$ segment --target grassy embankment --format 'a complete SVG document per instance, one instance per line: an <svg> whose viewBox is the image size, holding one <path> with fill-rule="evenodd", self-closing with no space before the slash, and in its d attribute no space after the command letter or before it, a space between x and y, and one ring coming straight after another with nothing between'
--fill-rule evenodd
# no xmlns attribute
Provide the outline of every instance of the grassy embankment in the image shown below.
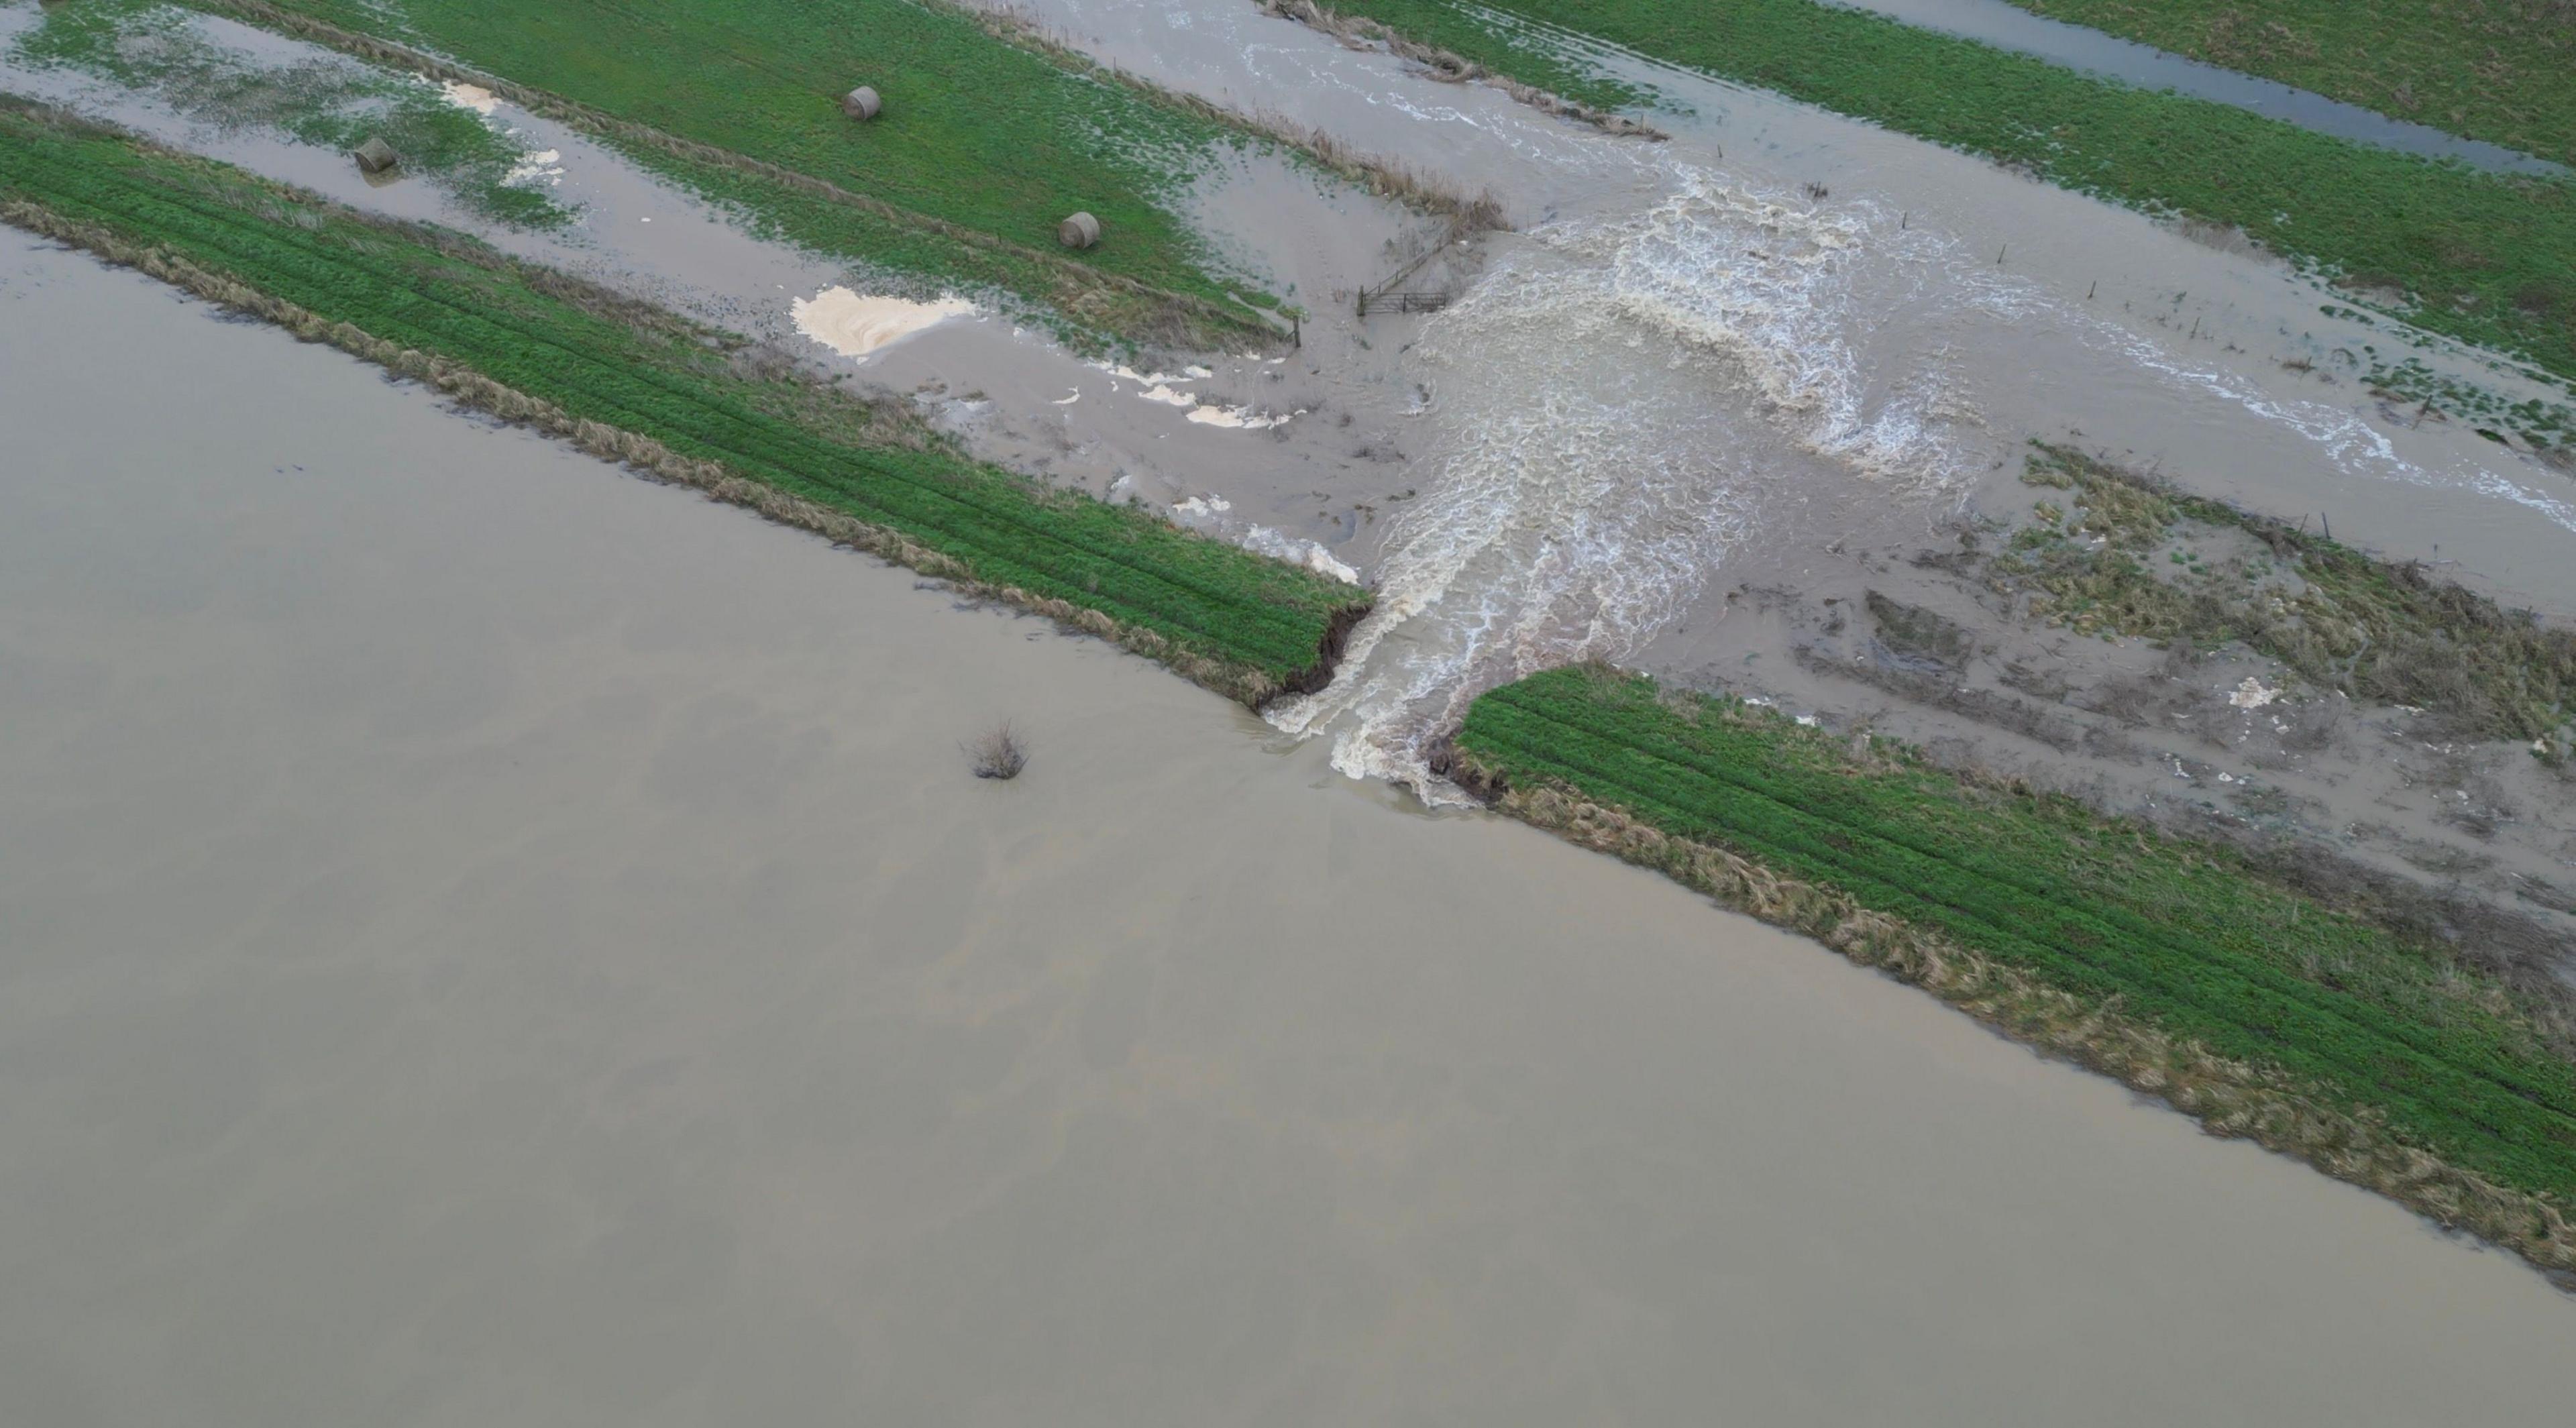
<svg viewBox="0 0 2576 1428"><path fill-rule="evenodd" d="M2268 0L2257 8L2230 0L2012 0L2037 13L2102 30L2242 72L2260 75L2388 114L2576 166L2576 6L2568 0L2453 0L2434 6L2415 0Z"/></svg>
<svg viewBox="0 0 2576 1428"><path fill-rule="evenodd" d="M884 0L731 0L700 5L640 7L611 0L531 0L501 7L470 0L184 0L197 7L431 76L484 82L516 104L587 130L646 167L739 212L767 232L910 279L919 287L1001 288L1060 312L1084 328L1132 339L1211 347L1272 338L1274 297L1214 273L1212 256L1165 203L1235 130L1133 88L1074 71L990 33L964 12ZM1054 247L1055 223L1077 209L1099 216L1108 235L1097 248L1068 255ZM876 121L855 124L838 110L838 96L860 82L879 89L887 107Z"/></svg>
<svg viewBox="0 0 2576 1428"><path fill-rule="evenodd" d="M967 459L901 417L852 399L722 334L434 229L366 217L213 162L177 154L19 103L0 104L0 219L78 244L434 385L451 396L564 437L587 449L1111 637L1247 703L1308 679L1366 597L1345 584L1173 528L1150 513L1044 487Z"/></svg>
<svg viewBox="0 0 2576 1428"><path fill-rule="evenodd" d="M208 45L193 30L195 15L160 0L86 0L82 4L51 7L10 53L13 61L28 68L75 71L160 96L182 115L219 126L267 129L304 144L346 152L370 136L382 136L402 157L406 172L444 188L468 213L522 227L558 227L573 216L540 189L510 180L528 149L410 77L345 63L264 64L251 55Z"/></svg>
<svg viewBox="0 0 2576 1428"><path fill-rule="evenodd" d="M2176 840L2062 798L1944 773L1891 741L1852 742L1737 701L1666 693L1649 680L1599 669L1559 669L1486 693L1473 704L1456 742L1456 772L1524 820L1654 869L1928 989L2006 1032L2161 1096L2221 1134L2249 1137L2518 1251L2548 1270L2576 1269L2576 1066L2552 1051L2540 1020L2508 990L2428 947L2266 881L2234 850Z"/></svg>
<svg viewBox="0 0 2576 1428"><path fill-rule="evenodd" d="M2432 710L2454 736L2541 741L2547 757L2560 758L2576 708L2576 632L2430 576L2419 564L2382 562L2324 536L2170 488L2067 448L2040 446L2024 468L2025 483L2066 492L2069 510L2047 500L1983 567L1988 584L2001 595L2029 594L2032 615L2086 635L2124 635L2213 647L2235 641L2276 660L2319 689ZM2196 530L2239 529L2263 543L2269 560L2204 562L2189 539Z"/></svg>
<svg viewBox="0 0 2576 1428"><path fill-rule="evenodd" d="M2562 379L2576 382L2576 183L2481 174L2323 136L2218 104L2136 89L1864 12L1793 0L1490 0L1501 13L1588 33L1643 54L1765 89L2016 166L2069 188L2144 208L2238 227L2272 249L2356 288L2405 292L2401 315L2420 328L2526 358ZM1635 103L1639 97L1550 56L1543 46L1440 0L1345 0L1337 7L1506 75L1606 108Z"/></svg>

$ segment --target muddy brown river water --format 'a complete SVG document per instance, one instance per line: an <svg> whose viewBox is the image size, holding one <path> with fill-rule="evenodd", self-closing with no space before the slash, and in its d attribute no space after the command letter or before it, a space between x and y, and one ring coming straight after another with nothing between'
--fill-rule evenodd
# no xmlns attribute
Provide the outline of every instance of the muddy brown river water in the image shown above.
<svg viewBox="0 0 2576 1428"><path fill-rule="evenodd" d="M1647 875L1483 815L1434 817L1143 662L928 589L912 576L457 414L333 352L214 317L140 278L0 234L0 1422L48 1425L939 1423L2550 1424L2576 1399L2576 1305L2512 1259L1998 1040L1924 998ZM1002 716L1017 719L1036 761L1009 786L969 778L957 740Z"/></svg>

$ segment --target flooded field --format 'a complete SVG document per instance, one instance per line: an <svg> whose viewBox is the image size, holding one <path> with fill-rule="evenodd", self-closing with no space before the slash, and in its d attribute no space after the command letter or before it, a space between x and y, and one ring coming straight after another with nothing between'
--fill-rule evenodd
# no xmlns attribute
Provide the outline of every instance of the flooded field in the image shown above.
<svg viewBox="0 0 2576 1428"><path fill-rule="evenodd" d="M357 364L14 236L0 238L0 670L0 1256L0 1417L49 1425L418 1423L1611 1421L1817 1423L2554 1422L2576 1386L2576 1306L2509 1257L2442 1237L2403 1212L2001 1042L1927 1000L1625 867L1484 816L1433 817L1139 660L953 599L904 573L453 413ZM1036 757L1010 785L970 778L958 742L1008 716Z"/></svg>
<svg viewBox="0 0 2576 1428"><path fill-rule="evenodd" d="M2112 77L2143 88L2172 91L2227 104L2342 138L2435 158L2448 158L2499 171L2564 174L2564 167L2500 145L2458 137L2434 127L2403 121L2285 84L2205 63L2079 25L2056 20L1995 0L1839 0L1911 24L1947 32Z"/></svg>
<svg viewBox="0 0 2576 1428"><path fill-rule="evenodd" d="M0 1025L0 1415L38 1422L1537 1422L2553 1422L2576 1308L2513 1260L1992 1038L1928 1000L1649 877L1458 806L1431 760L1479 691L1586 657L1741 694L2130 811L2258 832L2509 915L2523 965L2576 983L2576 787L2519 739L2457 736L2400 700L2340 700L2254 652L2074 635L1993 594L1974 561L2054 498L2019 479L2032 442L2061 443L2559 616L2576 614L2576 482L2526 444L2371 390L2398 359L2515 401L2567 392L2355 309L2237 232L2178 228L1892 133L1562 34L1541 41L1652 96L1666 142L1614 136L1232 0L1036 0L1011 12L1052 39L1162 85L1496 200L1513 229L1443 244L1443 225L1259 142L1217 148L1165 197L1225 274L1298 305L1298 343L1245 352L1095 350L1020 300L797 247L564 123L189 11L147 37L318 90L472 116L497 148L475 192L427 172L381 181L215 88L40 62L26 43L62 8L0 0L0 84L385 214L435 222L757 339L757 355L896 394L980 456L1368 586L1377 601L1328 687L1250 716L1118 652L435 406L416 389L0 231ZM1983 0L1869 0L1868 7L2196 93L2237 79ZM1017 783L973 779L962 745L1009 718L1035 751ZM1946 661L1897 649L1884 609L1955 631ZM1400 274L1441 310L1360 312L1359 294ZM2221 530L2159 563L2260 557L2251 535Z"/></svg>

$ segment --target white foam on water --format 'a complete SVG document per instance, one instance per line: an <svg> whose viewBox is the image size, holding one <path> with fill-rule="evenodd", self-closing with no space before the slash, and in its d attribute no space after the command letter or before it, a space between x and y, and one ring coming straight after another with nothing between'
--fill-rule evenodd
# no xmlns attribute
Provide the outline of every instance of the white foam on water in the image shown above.
<svg viewBox="0 0 2576 1428"><path fill-rule="evenodd" d="M490 116L497 110L500 101L489 89L468 83L451 80L441 84L442 95L448 103L484 116Z"/></svg>
<svg viewBox="0 0 2576 1428"><path fill-rule="evenodd" d="M1186 420L1192 423L1232 429L1265 430L1284 425L1300 413L1258 413L1250 406L1224 407L1200 403L1187 413Z"/></svg>
<svg viewBox="0 0 2576 1428"><path fill-rule="evenodd" d="M1331 554L1328 548L1316 541L1295 537L1268 527L1254 525L1237 536L1237 543L1247 549L1288 561L1355 586L1361 583L1360 571Z"/></svg>
<svg viewBox="0 0 2576 1428"><path fill-rule="evenodd" d="M525 154L504 176L503 183L514 185L527 185L541 182L551 186L560 186L565 170L561 164L562 153L552 148Z"/></svg>
<svg viewBox="0 0 2576 1428"><path fill-rule="evenodd" d="M899 339L951 318L974 315L978 310L972 302L952 296L925 303L884 296L863 296L846 287L832 286L811 297L791 301L792 320L800 333L846 357L863 357Z"/></svg>
<svg viewBox="0 0 2576 1428"><path fill-rule="evenodd" d="M1334 765L1348 775L1406 782L1435 804L1463 797L1428 772L1427 749L1481 690L1555 664L1626 657L1700 595L1731 549L1759 527L1765 494L1823 468L1919 499L1956 498L1984 458L1964 455L1954 434L1976 423L1940 353L1879 348L1874 315L1895 301L1963 306L1981 295L1957 256L1863 207L1823 214L1680 167L1670 197L1639 216L1547 226L1427 327L1419 347L1443 438L1430 460L1435 482L1390 528L1373 611L1357 628L1327 689L1274 706L1271 722L1293 734L1334 736Z"/></svg>
<svg viewBox="0 0 2576 1428"><path fill-rule="evenodd" d="M2144 337L2107 320L2082 319L2078 330L2090 344L2111 351L2176 388L2202 392L2239 408L2266 423L2293 431L2315 444L2337 469L2355 476L2426 488L2464 490L2529 509L2570 532L2576 532L2576 505L2478 463L2459 459L2437 471L2406 459L2386 434L2351 409L2321 402L2278 398L2236 372L2186 363Z"/></svg>
<svg viewBox="0 0 2576 1428"><path fill-rule="evenodd" d="M1221 497L1212 494L1192 496L1175 503L1170 510L1176 523L1230 540L1246 549L1293 563L1357 586L1361 578L1357 569L1335 557L1325 545L1264 526L1240 524L1227 518L1232 503Z"/></svg>

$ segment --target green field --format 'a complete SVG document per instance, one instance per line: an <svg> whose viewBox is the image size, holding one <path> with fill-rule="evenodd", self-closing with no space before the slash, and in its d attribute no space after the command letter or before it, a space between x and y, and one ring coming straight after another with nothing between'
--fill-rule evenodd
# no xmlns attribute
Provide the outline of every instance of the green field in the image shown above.
<svg viewBox="0 0 2576 1428"><path fill-rule="evenodd" d="M2219 104L2139 90L1871 14L1796 0L1491 0L1497 11L1595 35L1632 50L2023 167L2064 186L2143 208L2237 226L2274 250L2365 288L2392 288L2412 295L2406 318L2429 330L2525 357L2576 382L2576 183L2484 175L2318 135ZM1574 70L1536 44L1440 0L1349 0L1337 7L1521 80L1606 108L1635 104L1637 95Z"/></svg>
<svg viewBox="0 0 2576 1428"><path fill-rule="evenodd" d="M2101 817L2069 799L1963 780L1884 740L1856 752L1847 741L1735 701L1665 694L1650 680L1597 669L1561 669L1488 692L1474 703L1456 742L1466 775L1522 789L1564 787L1672 836L1728 851L2025 973L2093 1008L2283 1077L2307 1095L2477 1175L2562 1207L2576 1203L2576 1071L2535 1016L2501 988L2442 954L2263 880L2231 849L2166 839L2147 826Z"/></svg>
<svg viewBox="0 0 2576 1428"><path fill-rule="evenodd" d="M1043 268L1054 259L1056 223L1076 209L1094 213L1106 229L1100 246L1068 256L1079 267L1243 312L1243 302L1272 307L1277 299L1215 271L1215 258L1169 206L1182 186L1241 132L1125 85L1105 82L989 34L963 11L896 0L526 0L503 6L472 0L276 0L273 11L416 47L621 120L782 168L1044 256L1015 289L1044 303L1062 299ZM834 237L791 192L736 171L715 186L714 195L810 242ZM991 255L951 260L930 244L891 254L862 231L825 248L844 257L970 283L992 279ZM864 125L841 114L838 96L864 82L884 96L884 113ZM233 0L186 0L211 12L262 23L264 5ZM668 155L611 137L632 157L669 172ZM1270 332L1245 312L1245 329Z"/></svg>
<svg viewBox="0 0 2576 1428"><path fill-rule="evenodd" d="M188 118L226 128L265 128L305 144L346 152L370 136L382 137L401 155L407 175L421 176L449 192L467 212L524 228L559 226L573 216L538 188L510 183L511 170L526 156L525 148L412 78L345 63L263 64L250 55L204 44L191 28L192 15L161 0L86 0L44 10L40 24L22 36L9 57L28 68L72 70L155 94Z"/></svg>
<svg viewBox="0 0 2576 1428"><path fill-rule="evenodd" d="M983 587L1106 617L1133 644L1236 696L1255 701L1315 668L1335 626L1366 598L1348 585L1179 530L1150 513L1048 489L968 459L879 409L840 395L835 387L748 361L742 342L539 268L514 263L451 233L367 218L214 162L173 154L18 103L0 109L0 204L26 200L53 216L153 248L420 356L448 359L576 418L652 439L678 454L902 537L920 562Z"/></svg>
<svg viewBox="0 0 2576 1428"><path fill-rule="evenodd" d="M2222 66L2275 79L2388 114L2576 166L2576 7L2563 0L2452 0L2436 7L2413 0L2271 0L2258 7L2222 0L2012 0L2037 13L2107 31Z"/></svg>

